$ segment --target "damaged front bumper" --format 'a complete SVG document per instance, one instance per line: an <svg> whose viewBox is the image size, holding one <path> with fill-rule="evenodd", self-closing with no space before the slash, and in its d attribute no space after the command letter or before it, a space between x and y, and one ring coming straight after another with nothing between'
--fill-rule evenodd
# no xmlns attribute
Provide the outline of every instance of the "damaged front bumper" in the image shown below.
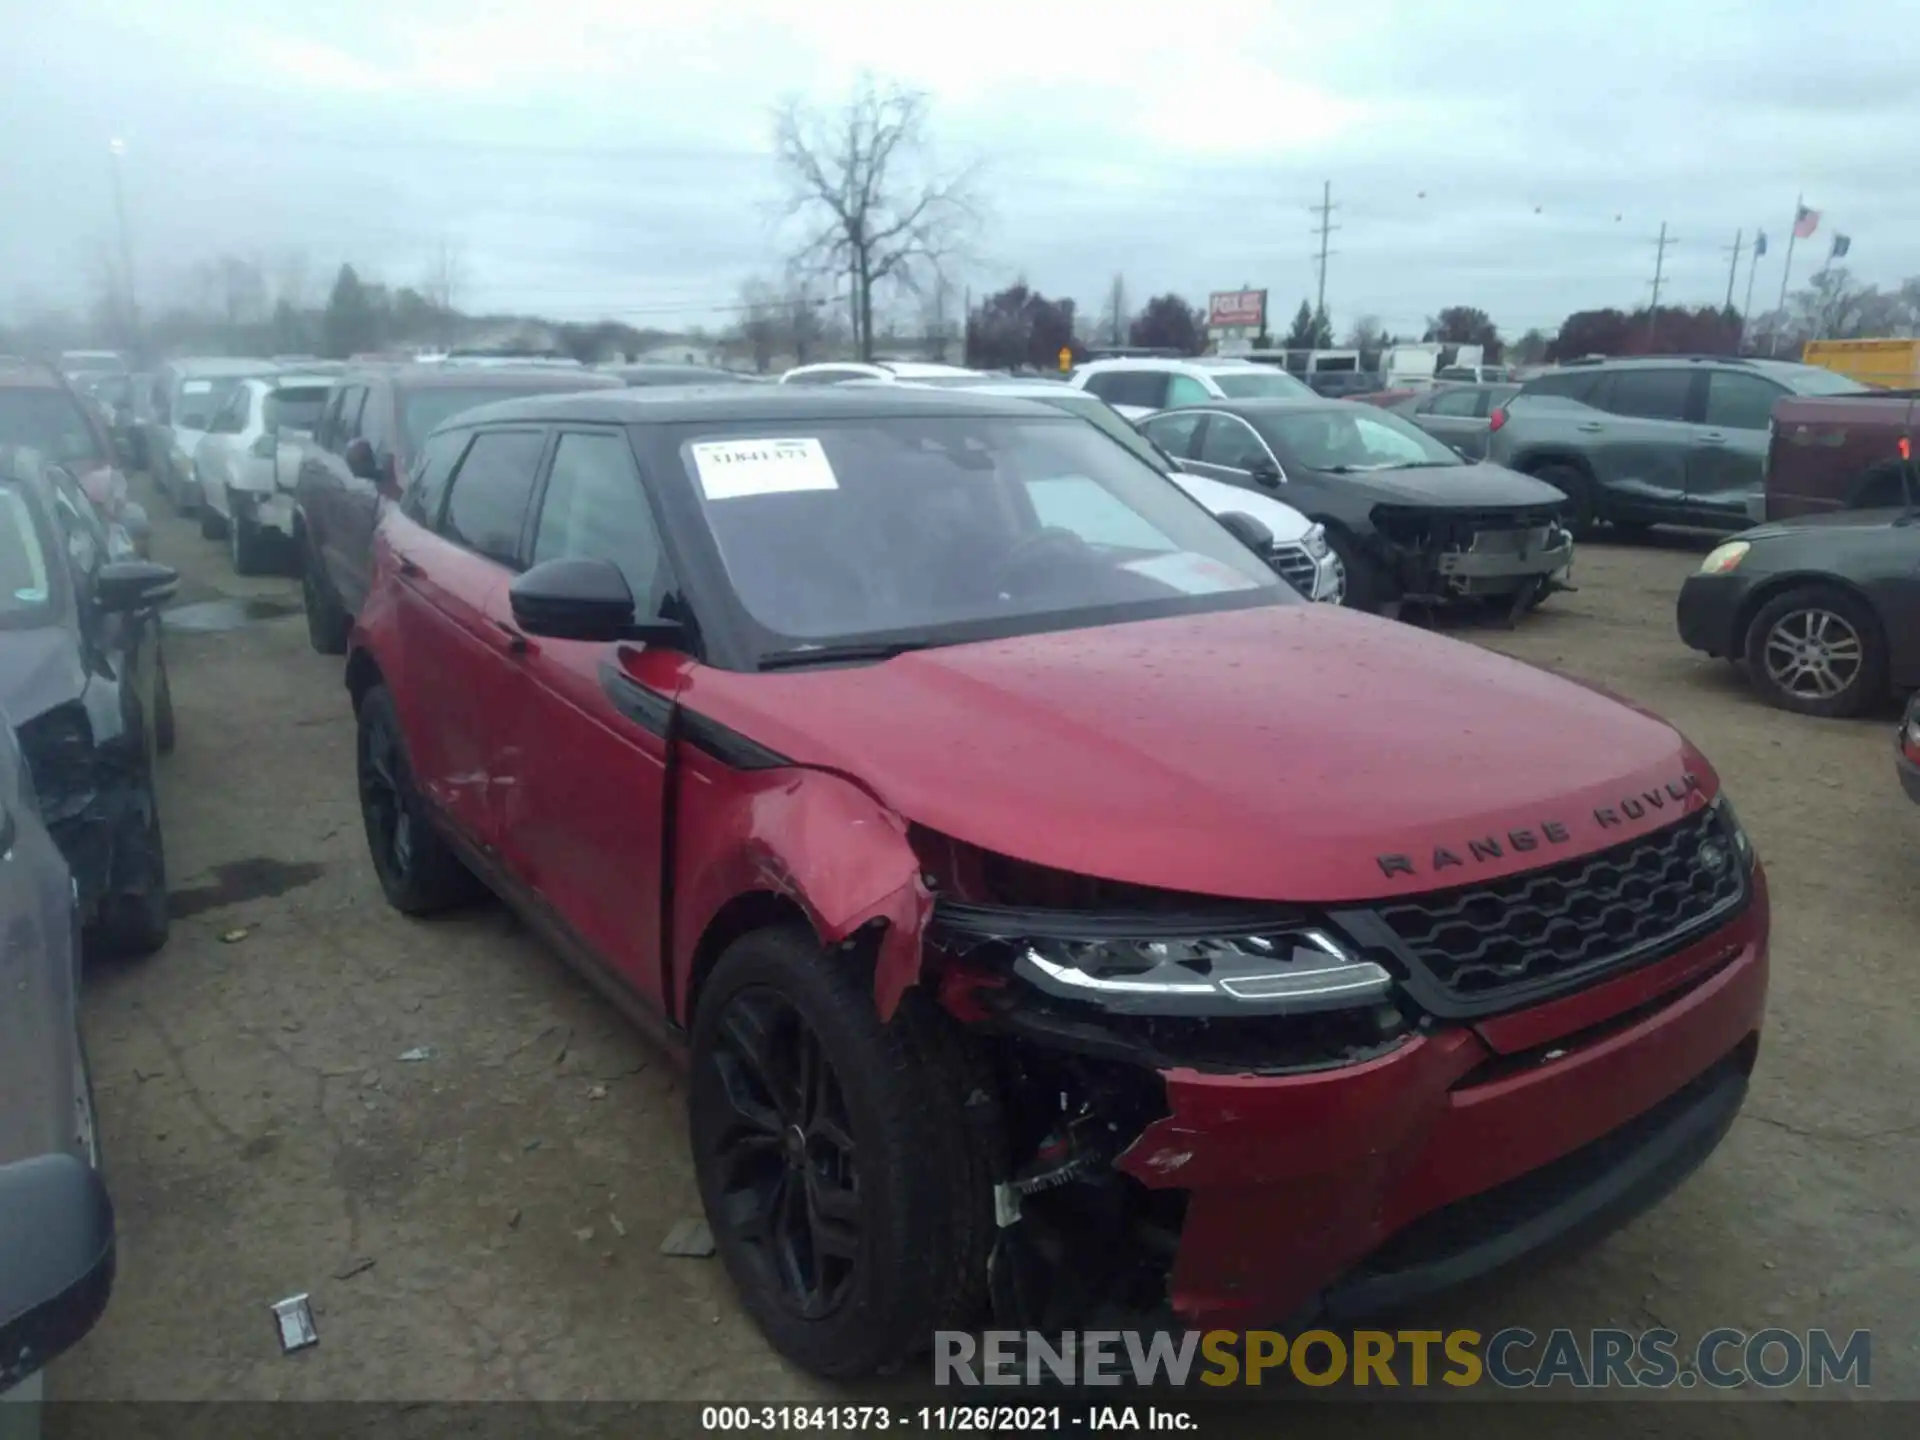
<svg viewBox="0 0 1920 1440"><path fill-rule="evenodd" d="M146 820L151 798L140 762L127 756L122 746L112 743L95 748L89 729L73 707L61 707L19 727L20 748L29 768L42 819L71 871L83 920L90 923L113 892L121 846L148 832Z"/></svg>
<svg viewBox="0 0 1920 1440"><path fill-rule="evenodd" d="M992 1277L995 1324L1046 1329L1101 1317L1140 1316L1200 1328L1357 1317L1401 1306L1618 1224L1680 1182L1718 1142L1738 1110L1757 1045L1767 979L1765 883L1756 870L1753 901L1735 919L1661 960L1544 1003L1463 1023L1427 1019L1359 971L1321 975L1321 1005L1249 1015L1218 995L1189 994L1187 1015L1158 1013L1142 990L1090 994L1072 957L962 926L956 942L953 906L939 910L933 940L945 955L941 1001L994 1047L1010 1144L994 1210L1001 1228ZM1227 993L1248 968L1162 953L1159 960L1187 971L1211 970ZM1152 954L1103 975L1157 982ZM1332 986L1345 984L1360 1004L1336 1006ZM1313 969L1311 940L1293 958Z"/></svg>
<svg viewBox="0 0 1920 1440"><path fill-rule="evenodd" d="M1428 603L1473 599L1511 599L1568 588L1575 547L1572 535L1551 515L1522 512L1454 514L1379 507L1372 518L1386 548L1385 561L1407 600Z"/></svg>

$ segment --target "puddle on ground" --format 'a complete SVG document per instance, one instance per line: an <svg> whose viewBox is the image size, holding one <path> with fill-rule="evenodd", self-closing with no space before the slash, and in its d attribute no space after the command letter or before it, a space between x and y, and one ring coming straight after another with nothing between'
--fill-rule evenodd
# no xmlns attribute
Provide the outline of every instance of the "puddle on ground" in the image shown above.
<svg viewBox="0 0 1920 1440"><path fill-rule="evenodd" d="M225 632L262 620L280 618L296 613L303 607L300 598L261 596L243 599L226 598L175 606L162 613L163 624L170 629L197 632Z"/></svg>
<svg viewBox="0 0 1920 1440"><path fill-rule="evenodd" d="M311 883L325 873L324 865L312 862L286 862L264 857L258 857L215 866L212 883L171 891L169 898L169 913L175 920L247 901L279 897L291 890Z"/></svg>

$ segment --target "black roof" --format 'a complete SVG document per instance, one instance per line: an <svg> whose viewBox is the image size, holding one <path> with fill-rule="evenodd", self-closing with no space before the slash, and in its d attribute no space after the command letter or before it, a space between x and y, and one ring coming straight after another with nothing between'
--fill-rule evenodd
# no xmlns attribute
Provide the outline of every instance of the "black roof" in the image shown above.
<svg viewBox="0 0 1920 1440"><path fill-rule="evenodd" d="M742 423L951 415L1060 417L1060 412L1038 402L977 393L967 386L947 389L884 385L866 387L812 386L764 386L730 384L622 388L584 393L527 396L486 404L463 412L450 423L458 426L501 421L580 421L607 424L659 424L695 421Z"/></svg>

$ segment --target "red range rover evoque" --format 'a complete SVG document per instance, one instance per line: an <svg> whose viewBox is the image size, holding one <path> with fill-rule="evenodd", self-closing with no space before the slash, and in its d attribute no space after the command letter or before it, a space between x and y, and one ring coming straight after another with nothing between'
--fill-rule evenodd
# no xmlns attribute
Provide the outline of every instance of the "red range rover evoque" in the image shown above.
<svg viewBox="0 0 1920 1440"><path fill-rule="evenodd" d="M1063 1328L1096 1315L1193 1325L1351 1321L1615 1225L1677 1184L1715 1147L1741 1107L1763 1020L1769 919L1764 875L1708 761L1657 717L1542 670L1386 620L1304 602L1233 532L1094 426L1044 406L959 392L757 388L548 395L474 409L436 431L377 536L374 581L348 659L367 835L384 893L411 914L495 889L688 1062L693 1160L721 1255L748 1308L781 1352L821 1375L856 1375L897 1362L947 1327Z"/></svg>

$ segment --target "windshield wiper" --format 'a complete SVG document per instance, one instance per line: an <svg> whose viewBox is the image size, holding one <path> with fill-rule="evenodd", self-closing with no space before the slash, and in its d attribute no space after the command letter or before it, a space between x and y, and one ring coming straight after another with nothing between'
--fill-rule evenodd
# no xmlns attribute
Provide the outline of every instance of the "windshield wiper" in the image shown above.
<svg viewBox="0 0 1920 1440"><path fill-rule="evenodd" d="M767 653L758 658L756 668L761 671L815 664L884 660L900 654L933 647L933 642L922 640L900 640L896 641L814 646Z"/></svg>

